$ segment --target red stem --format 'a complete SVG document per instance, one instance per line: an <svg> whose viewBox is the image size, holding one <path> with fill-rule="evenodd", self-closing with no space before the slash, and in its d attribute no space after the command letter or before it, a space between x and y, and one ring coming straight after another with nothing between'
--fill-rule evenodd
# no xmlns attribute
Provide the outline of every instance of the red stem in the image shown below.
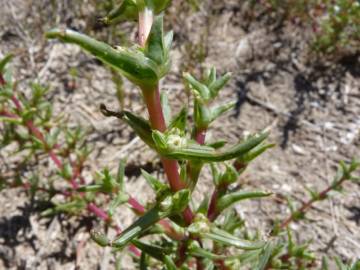
<svg viewBox="0 0 360 270"><path fill-rule="evenodd" d="M93 203L89 203L87 206L87 209L101 219L106 222L110 221L110 218L106 212L98 207Z"/></svg>
<svg viewBox="0 0 360 270"><path fill-rule="evenodd" d="M207 215L209 220L213 222L216 217L216 207L218 195L218 191L216 187L215 190L213 192L210 202L208 211L208 215Z"/></svg>
<svg viewBox="0 0 360 270"><path fill-rule="evenodd" d="M195 139L199 144L203 145L205 142L206 135L207 129L205 128L201 129L200 129L196 131L195 135Z"/></svg>
<svg viewBox="0 0 360 270"><path fill-rule="evenodd" d="M332 190L335 189L343 183L348 178L342 177L335 185L331 185L322 191L318 194L318 198L311 199L306 202L303 203L301 207L297 210L296 209L295 213L305 213L307 209L311 207L314 203L325 198L326 198L327 194ZM286 228L296 217L296 215L292 214L281 223L279 227L282 229Z"/></svg>
<svg viewBox="0 0 360 270"><path fill-rule="evenodd" d="M144 214L146 209L135 199L135 198L131 197L128 200L128 202L134 210L140 214Z"/></svg>

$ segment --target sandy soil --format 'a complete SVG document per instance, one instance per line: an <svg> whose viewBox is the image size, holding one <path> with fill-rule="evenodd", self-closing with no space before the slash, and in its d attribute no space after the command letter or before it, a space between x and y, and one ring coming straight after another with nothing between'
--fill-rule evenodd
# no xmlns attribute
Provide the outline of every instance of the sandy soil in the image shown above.
<svg viewBox="0 0 360 270"><path fill-rule="evenodd" d="M305 187L323 188L333 179L338 161L359 157L360 133L360 54L340 55L328 59L316 57L309 49L308 40L312 37L309 29L279 21L273 16L257 13L249 19L249 11L243 1L232 0L220 1L207 1L199 11L195 11L183 2L175 0L167 15L167 28L173 28L175 33L172 71L162 84L176 110L189 101L182 85L181 72L187 70L200 73L204 68L215 65L220 72L231 71L234 78L222 93L219 103L231 100L238 100L238 108L215 122L207 138L224 138L233 143L249 132L255 132L268 126L272 126L271 139L278 145L256 161L239 180L244 187L267 189L279 196L290 195L303 202L306 196ZM43 32L54 26L65 25L94 35L103 40L111 38L114 43L119 42L119 37L109 37L107 29L98 28L96 17L102 15L94 6L94 1L58 1L52 6L49 1L14 0L2 2L0 12L0 55L11 51L16 53L14 72L25 92L27 83L35 79L52 87L48 98L53 102L55 111L68 113L73 125L83 125L91 131L88 142L96 148L86 166L85 177L89 178L97 170L106 166L115 171L119 158L128 157L127 190L137 196L143 202L154 197L139 174L139 168L146 167L151 173L159 167L159 160L125 125L116 119L104 118L98 108L101 102L116 110L120 106L115 96L115 87L108 69L75 47L43 39ZM0 269L114 269L114 259L109 250L100 248L89 239L88 229L99 224L93 217L71 218L62 215L49 219L40 218L35 199L32 203L21 189L0 191ZM308 214L309 220L291 225L300 241L313 240L309 247L318 254L336 255L345 260L360 258L360 186L347 182L344 194L335 194L328 200L317 204ZM246 218L248 227L268 232L275 217L281 219L288 215L286 206L273 198L239 204L237 210ZM125 81L125 109L145 114L139 91ZM199 199L212 188L208 170L204 170L194 196ZM130 211L120 209L116 219L124 227L133 220ZM136 36L136 29L133 24L127 23L117 29L133 40ZM70 68L77 68L76 88L69 89ZM12 167L1 159L0 165ZM53 169L53 164L44 164ZM200 45L203 40L207 46Z"/></svg>

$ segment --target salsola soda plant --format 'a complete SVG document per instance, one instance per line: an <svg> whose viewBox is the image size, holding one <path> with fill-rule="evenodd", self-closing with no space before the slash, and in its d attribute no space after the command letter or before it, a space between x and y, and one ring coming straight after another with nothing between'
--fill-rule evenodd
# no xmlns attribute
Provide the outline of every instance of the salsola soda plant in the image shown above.
<svg viewBox="0 0 360 270"><path fill-rule="evenodd" d="M329 269L326 257L322 260L308 250L308 244L296 244L288 225L292 222L305 218L305 213L315 202L325 199L331 190L339 190L345 181L360 181L353 174L359 164L353 160L350 164L341 163L338 172L330 186L322 191L310 190L310 199L296 208L289 199L290 215L285 220L276 222L270 235L253 234L246 229L245 222L232 207L240 201L271 196L270 192L255 190L240 190L232 188L239 176L255 158L274 145L266 142L269 133L265 131L249 136L232 146L227 146L225 141L206 141L206 133L213 121L234 107L234 103L216 105L215 101L220 91L230 79L230 74L217 76L215 68L209 69L201 80L185 72L184 78L193 95L192 128L188 122L189 110L185 107L176 114L172 114L171 106L159 86L159 81L170 71L170 54L173 32L164 33L162 13L171 1L151 0L125 0L103 20L108 24L129 20L138 22L138 43L129 48L111 46L69 29L53 29L46 34L47 38L56 38L62 41L76 44L110 66L139 87L148 111L149 119L145 119L126 110L118 112L109 110L103 103L100 108L104 116L117 117L126 122L147 145L159 154L167 181L163 182L145 171L141 173L156 194L156 199L144 206L126 192L124 172L125 162L120 160L118 175L112 176L107 168L97 175L93 183L87 185L81 175L83 165L90 151L87 145L84 132L80 129L70 129L53 121L51 107L45 97L46 89L38 85L32 85L32 96L27 98L19 93L5 66L11 57L1 60L0 69L1 104L0 111L2 125L2 146L16 141L20 150L26 150L25 164L31 156L47 154L57 167L57 175L70 183L68 188L56 187L52 180L44 184L34 178L27 182L20 180L15 183L36 192L47 194L50 201L57 193L64 197L62 203L56 203L46 210L43 214L54 214L58 212L80 213L84 210L91 212L117 230L117 237L110 239L100 231L91 231L92 239L102 246L111 246L115 253L130 249L140 269L307 269L316 268ZM195 207L192 194L204 165L210 167L214 185L213 192ZM122 231L113 221L114 209L123 204L129 205L138 216L131 226ZM109 205L99 207L96 198L101 195L108 196ZM347 266L337 259L338 269L359 269L359 263Z"/></svg>
<svg viewBox="0 0 360 270"><path fill-rule="evenodd" d="M251 11L262 15L265 7L265 12L269 14L273 13L278 22L289 21L301 27L311 27L313 31L313 35L311 43L311 47L315 52L327 55L333 55L341 53L354 53L358 52L360 33L360 2L356 0L335 0L331 1L325 0L263 0L259 1L249 0Z"/></svg>

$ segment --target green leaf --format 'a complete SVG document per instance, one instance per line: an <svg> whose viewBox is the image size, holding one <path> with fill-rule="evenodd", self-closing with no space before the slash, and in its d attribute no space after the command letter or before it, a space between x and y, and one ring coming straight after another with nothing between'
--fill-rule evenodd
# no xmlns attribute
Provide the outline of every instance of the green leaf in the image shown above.
<svg viewBox="0 0 360 270"><path fill-rule="evenodd" d="M148 263L147 256L145 252L142 252L141 255L140 260L139 264L140 262L140 267L139 265L140 270L148 270Z"/></svg>
<svg viewBox="0 0 360 270"><path fill-rule="evenodd" d="M76 214L78 213L86 207L86 202L81 198L77 198L74 200L66 203L60 204L56 204L54 208L51 208L46 210L41 213L42 216L46 216L53 215L64 212L71 214Z"/></svg>
<svg viewBox="0 0 360 270"><path fill-rule="evenodd" d="M103 234L95 230L91 230L90 233L91 239L97 243L99 245L103 247L109 246L110 242L110 241L105 234Z"/></svg>
<svg viewBox="0 0 360 270"><path fill-rule="evenodd" d="M156 62L146 57L141 50L134 48L126 48L120 47L116 49L113 48L107 44L96 40L88 36L69 29L58 29L56 28L46 33L46 37L50 39L57 38L66 43L78 44L80 47L96 57L100 60L114 68L135 84L142 87L152 87L157 84L159 80L163 75L158 68Z"/></svg>
<svg viewBox="0 0 360 270"><path fill-rule="evenodd" d="M170 50L172 45L173 39L173 31L171 31L167 32L164 36L164 54L165 58L168 58L169 56Z"/></svg>
<svg viewBox="0 0 360 270"><path fill-rule="evenodd" d="M126 245L132 240L144 232L161 219L165 217L165 216L161 214L163 213L156 207L147 212L137 220L119 235L116 239L111 242L111 246L115 247L113 248L121 249Z"/></svg>
<svg viewBox="0 0 360 270"><path fill-rule="evenodd" d="M194 115L195 127L198 129L207 129L212 120L212 116L211 111L208 107L199 100L195 99L194 104Z"/></svg>
<svg viewBox="0 0 360 270"><path fill-rule="evenodd" d="M221 141L218 141L211 143L206 144L206 145L215 149L218 149L223 147L228 142L224 140L219 140Z"/></svg>
<svg viewBox="0 0 360 270"><path fill-rule="evenodd" d="M173 195L168 196L156 206L148 211L125 230L111 243L112 246L118 249L122 248L131 241L138 236L143 233L160 220L175 214L182 212L188 204L190 198L190 194L189 190L182 190L177 192Z"/></svg>
<svg viewBox="0 0 360 270"><path fill-rule="evenodd" d="M109 193L109 194L113 192L114 188L116 187L116 183L108 168L104 168L102 172L102 191L105 193Z"/></svg>
<svg viewBox="0 0 360 270"><path fill-rule="evenodd" d="M123 192L121 191L120 190L109 204L109 207L108 212L109 216L113 216L115 209L119 206L129 201L129 196Z"/></svg>
<svg viewBox="0 0 360 270"><path fill-rule="evenodd" d="M150 125L148 121L141 117L131 113L132 112L124 111L121 113L123 114L123 118L122 118L135 132L146 144L152 148L155 148L154 142L152 136L152 130Z"/></svg>
<svg viewBox="0 0 360 270"><path fill-rule="evenodd" d="M119 163L116 179L116 183L117 182L119 186L121 191L124 191L125 187L124 186L125 173L126 159L121 159Z"/></svg>
<svg viewBox="0 0 360 270"><path fill-rule="evenodd" d="M141 173L143 177L144 177L147 182L156 193L158 193L164 191L168 189L168 186L160 181L156 178L154 177L150 174L145 171L146 170L141 169Z"/></svg>
<svg viewBox="0 0 360 270"><path fill-rule="evenodd" d="M322 259L321 270L329 270L329 267L327 258L324 256Z"/></svg>
<svg viewBox="0 0 360 270"><path fill-rule="evenodd" d="M211 108L211 117L210 122L212 122L222 115L223 114L228 111L234 108L237 102L235 101L233 101L231 102Z"/></svg>
<svg viewBox="0 0 360 270"><path fill-rule="evenodd" d="M108 24L112 24L127 20L136 20L138 17L139 10L137 5L136 0L123 0L120 5L116 6L105 18L103 18L104 23Z"/></svg>
<svg viewBox="0 0 360 270"><path fill-rule="evenodd" d="M206 85L210 85L216 81L216 73L217 75L216 69L217 68L213 67L211 68L207 70L206 69L206 73L207 73L205 77L207 78L206 81Z"/></svg>
<svg viewBox="0 0 360 270"><path fill-rule="evenodd" d="M246 140L227 149L222 151L218 151L210 147L204 145L200 145L193 141L187 141L187 143L182 142L182 143L175 145L171 143L168 143L167 139L165 135L158 131L153 131L153 136L157 149L159 153L169 158L180 160L196 160L206 162L216 162L228 160L240 157L262 142L267 138L268 134L267 132L261 133L251 137Z"/></svg>
<svg viewBox="0 0 360 270"><path fill-rule="evenodd" d="M22 125L23 123L22 119L9 117L1 117L0 115L0 122L9 123L11 124Z"/></svg>
<svg viewBox="0 0 360 270"><path fill-rule="evenodd" d="M226 258L226 255L218 255L211 252L205 249L201 248L197 242L193 241L190 241L192 242L188 245L188 249L187 253L192 257L197 257L204 258L212 260L218 260Z"/></svg>
<svg viewBox="0 0 360 270"><path fill-rule="evenodd" d="M82 186L77 189L78 192L94 192L92 193L98 192L102 190L103 186L102 184L93 184L95 185L90 185Z"/></svg>
<svg viewBox="0 0 360 270"><path fill-rule="evenodd" d="M225 195L218 199L216 206L217 212L221 212L225 209L233 204L242 200L258 198L266 197L271 195L273 193L268 193L260 191L239 191L237 192L233 192L229 194Z"/></svg>
<svg viewBox="0 0 360 270"><path fill-rule="evenodd" d="M226 212L222 226L223 230L224 230L230 233L234 233L235 230L244 226L245 222L243 219L241 219L239 215L235 209L228 209L230 210Z"/></svg>
<svg viewBox="0 0 360 270"><path fill-rule="evenodd" d="M10 53L11 54L8 54L0 60L0 74L4 73L5 66L11 61L14 56L14 55Z"/></svg>
<svg viewBox="0 0 360 270"><path fill-rule="evenodd" d="M248 152L237 159L237 162L245 164L247 164L253 160L266 151L266 150L275 146L275 144L259 144Z"/></svg>
<svg viewBox="0 0 360 270"><path fill-rule="evenodd" d="M166 9L166 8L171 2L171 0L145 0L147 3L149 7L153 7L155 12L157 14L161 12Z"/></svg>
<svg viewBox="0 0 360 270"><path fill-rule="evenodd" d="M178 270L177 266L176 265L170 256L165 256L164 258L164 262L166 266L166 269L169 270Z"/></svg>
<svg viewBox="0 0 360 270"><path fill-rule="evenodd" d="M226 74L214 82L212 83L208 86L211 93L212 98L216 97L221 89L225 86L230 79L231 77L231 73L226 73Z"/></svg>
<svg viewBox="0 0 360 270"><path fill-rule="evenodd" d="M194 90L196 95L197 96L202 99L205 100L209 100L210 98L210 91L207 87L207 86L196 80L192 75L188 73L184 73L183 77L187 82L192 90Z"/></svg>
<svg viewBox="0 0 360 270"><path fill-rule="evenodd" d="M160 149L166 149L167 147L167 142L164 134L156 130L155 129L152 133L152 137L154 142L155 142L156 147L158 147Z"/></svg>
<svg viewBox="0 0 360 270"><path fill-rule="evenodd" d="M166 61L164 51L165 50L164 45L163 16L157 16L154 21L146 43L145 50L145 55L149 58L156 62L157 64L161 65L165 64L164 62Z"/></svg>
<svg viewBox="0 0 360 270"><path fill-rule="evenodd" d="M201 234L201 237L204 238L212 240L215 242L229 246L232 246L240 249L247 250L254 250L263 248L264 244L263 242L254 242L241 239L238 238L220 229L213 227L210 233L205 233Z"/></svg>
<svg viewBox="0 0 360 270"><path fill-rule="evenodd" d="M132 245L133 244L139 249L143 252L156 259L160 261L162 261L164 260L164 256L171 253L171 249L167 249L156 245L153 245L147 244L141 241L135 239L133 240L132 241Z"/></svg>
<svg viewBox="0 0 360 270"><path fill-rule="evenodd" d="M181 132L185 132L186 128L187 119L188 111L186 107L183 107L181 111L171 120L169 124L168 129L169 130L176 128L180 130Z"/></svg>
<svg viewBox="0 0 360 270"><path fill-rule="evenodd" d="M273 243L270 241L264 246L259 256L259 260L258 264L255 269L258 270L263 270L268 268L266 268L267 266L273 251L274 247Z"/></svg>
<svg viewBox="0 0 360 270"><path fill-rule="evenodd" d="M65 163L59 173L60 176L67 180L70 180L72 176L72 167L69 163Z"/></svg>
<svg viewBox="0 0 360 270"><path fill-rule="evenodd" d="M204 270L214 270L215 268L215 267L214 263L210 260L204 260Z"/></svg>
<svg viewBox="0 0 360 270"><path fill-rule="evenodd" d="M225 186L225 187L237 181L239 176L238 172L237 171L232 165L226 164L225 163L226 169L224 173L220 175L218 181L216 185L219 186Z"/></svg>
<svg viewBox="0 0 360 270"><path fill-rule="evenodd" d="M209 197L206 193L204 196L204 198L200 204L196 212L198 213L205 214L207 213L209 205Z"/></svg>

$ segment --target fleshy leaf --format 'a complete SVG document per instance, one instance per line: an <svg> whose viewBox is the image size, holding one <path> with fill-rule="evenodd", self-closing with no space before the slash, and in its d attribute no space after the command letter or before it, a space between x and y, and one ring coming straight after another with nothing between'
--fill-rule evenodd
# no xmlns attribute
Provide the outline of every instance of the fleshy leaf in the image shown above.
<svg viewBox="0 0 360 270"><path fill-rule="evenodd" d="M223 114L228 111L234 108L237 102L235 101L225 104L221 105L220 105L211 109L211 117L210 122L212 122L222 115Z"/></svg>
<svg viewBox="0 0 360 270"><path fill-rule="evenodd" d="M103 234L95 230L92 230L90 231L91 239L94 241L99 245L103 247L105 247L109 245L110 243L110 241L105 234Z"/></svg>
<svg viewBox="0 0 360 270"><path fill-rule="evenodd" d="M13 58L13 54L8 54L0 60L0 73L3 73L5 67L12 59Z"/></svg>
<svg viewBox="0 0 360 270"><path fill-rule="evenodd" d="M266 265L267 266L273 251L274 247L273 243L272 242L268 242L264 247L261 252L259 256L259 260L258 264L255 269L258 270L262 270L266 269Z"/></svg>
<svg viewBox="0 0 360 270"><path fill-rule="evenodd" d="M207 86L203 84L194 78L191 74L185 72L183 76L186 81L187 81L193 91L194 90L196 94L197 92L198 97L199 97L204 100L208 100L210 97L210 91L207 87Z"/></svg>
<svg viewBox="0 0 360 270"><path fill-rule="evenodd" d="M157 64L152 60L146 57L141 50L134 48L127 48L119 47L115 49L105 43L96 40L84 34L68 29L60 29L56 28L46 33L46 37L50 39L57 38L66 43L70 43L79 45L83 49L93 55L100 60L114 68L135 84L144 87L154 86L164 74L160 74Z"/></svg>
<svg viewBox="0 0 360 270"><path fill-rule="evenodd" d="M104 23L109 24L113 24L121 21L130 20L136 20L138 17L138 12L139 12L136 0L122 0L121 4L120 4L113 9L105 18L103 18Z"/></svg>
<svg viewBox="0 0 360 270"><path fill-rule="evenodd" d="M133 240L132 241L132 245L133 244L139 249L143 252L156 259L162 261L164 260L164 256L170 253L171 250L159 246L153 245L151 245L135 239Z"/></svg>
<svg viewBox="0 0 360 270"><path fill-rule="evenodd" d="M190 196L190 192L187 190L181 190L172 195L167 196L166 198L153 208L151 209L138 219L118 236L115 240L111 242L112 246L118 249L122 248L132 240L136 237L143 233L160 220L165 218L179 213L185 209L188 204Z"/></svg>
<svg viewBox="0 0 360 270"><path fill-rule="evenodd" d="M168 186L157 179L147 172L145 170L141 169L141 173L143 177L144 177L147 182L156 193L163 191L168 189Z"/></svg>
<svg viewBox="0 0 360 270"><path fill-rule="evenodd" d="M225 195L218 199L216 206L217 212L221 212L225 209L233 204L238 202L239 201L247 199L260 198L269 196L273 193L268 193L260 191L239 191L237 192L233 192Z"/></svg>
<svg viewBox="0 0 360 270"><path fill-rule="evenodd" d="M219 91L225 86L230 79L231 77L231 73L227 73L220 78L215 81L208 86L211 93L212 98L216 97L217 96Z"/></svg>
<svg viewBox="0 0 360 270"><path fill-rule="evenodd" d="M197 160L205 162L216 162L228 160L235 158L238 158L245 154L252 149L262 142L267 138L268 134L267 132L261 133L253 136L240 143L233 146L227 149L221 151L204 145L200 145L196 142L179 137L176 141L176 145L175 143L174 136L170 137L158 131L153 131L153 138L155 142L157 150L163 155L170 158L180 160Z"/></svg>
<svg viewBox="0 0 360 270"><path fill-rule="evenodd" d="M213 227L210 233L205 233L201 234L201 237L204 238L212 240L215 242L229 246L232 246L240 249L247 250L252 250L259 249L263 248L264 244L263 242L254 242L246 240L240 239L220 229Z"/></svg>
<svg viewBox="0 0 360 270"><path fill-rule="evenodd" d="M163 16L157 16L155 19L153 24L148 38L146 43L145 52L146 56L154 61L159 65L163 65L165 61L164 49Z"/></svg>
<svg viewBox="0 0 360 270"><path fill-rule="evenodd" d="M174 128L176 128L183 132L185 132L187 120L187 115L188 111L186 107L183 107L181 111L176 115L174 117L170 122L168 128L170 130Z"/></svg>

